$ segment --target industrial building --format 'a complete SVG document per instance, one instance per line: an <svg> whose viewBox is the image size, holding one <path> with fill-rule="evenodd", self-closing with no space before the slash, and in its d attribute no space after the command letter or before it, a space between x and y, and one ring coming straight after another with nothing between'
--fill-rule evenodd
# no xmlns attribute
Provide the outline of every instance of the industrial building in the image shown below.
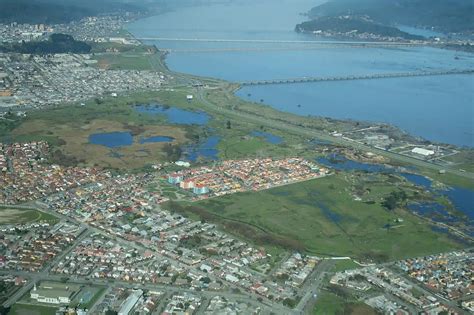
<svg viewBox="0 0 474 315"><path fill-rule="evenodd" d="M58 283L50 282L43 282L38 286L35 284L33 289L30 292L30 298L42 303L55 304L61 304L68 305L74 297L80 290L79 286L72 285L68 284L68 285Z"/></svg>
<svg viewBox="0 0 474 315"><path fill-rule="evenodd" d="M417 147L412 150L412 153L420 155L424 157L428 157L434 155L435 153L435 151L431 150L429 150L422 148Z"/></svg>

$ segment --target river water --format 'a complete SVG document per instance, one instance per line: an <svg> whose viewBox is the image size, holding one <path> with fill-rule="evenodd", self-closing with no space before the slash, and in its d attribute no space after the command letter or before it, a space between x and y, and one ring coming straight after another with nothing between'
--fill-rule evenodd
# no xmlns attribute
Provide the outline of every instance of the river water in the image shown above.
<svg viewBox="0 0 474 315"><path fill-rule="evenodd" d="M452 75L445 76L296 84L246 87L237 92L238 97L257 102L261 100L277 109L302 115L309 115L390 123L414 135L438 142L474 147L474 75ZM146 42L160 47L179 50L168 55L167 64L172 70L233 81L241 81L303 77L405 72L421 70L461 69L474 69L474 54L429 48L359 48L339 47L314 49L315 45L298 43L214 42L163 40L150 40ZM181 9L132 23L127 27L135 36L174 39L206 39L308 41L322 39L315 36L293 32L295 25L306 18L299 13L305 12L317 4L318 0L256 0ZM234 51L249 47L250 51ZM293 50L274 50L291 48Z"/></svg>

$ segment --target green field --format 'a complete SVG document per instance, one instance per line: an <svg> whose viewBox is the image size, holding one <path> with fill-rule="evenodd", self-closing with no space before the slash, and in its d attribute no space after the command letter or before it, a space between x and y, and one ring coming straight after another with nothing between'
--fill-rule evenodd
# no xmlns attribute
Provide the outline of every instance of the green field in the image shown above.
<svg viewBox="0 0 474 315"><path fill-rule="evenodd" d="M56 312L57 308L53 307L49 307L37 305L33 305L16 303L12 307L9 312L8 315L54 315Z"/></svg>
<svg viewBox="0 0 474 315"><path fill-rule="evenodd" d="M334 315L338 314L351 315L373 315L377 314L373 309L366 305L362 303L358 302L349 303L344 299L330 292L324 291L318 296L314 309L313 314L316 315Z"/></svg>
<svg viewBox="0 0 474 315"><path fill-rule="evenodd" d="M96 55L97 65L99 68L111 70L153 70L153 65L151 59L153 55L139 54L106 54Z"/></svg>
<svg viewBox="0 0 474 315"><path fill-rule="evenodd" d="M338 260L336 261L332 271L337 272L354 269L360 268L361 267L351 260Z"/></svg>
<svg viewBox="0 0 474 315"><path fill-rule="evenodd" d="M271 244L304 251L314 254L334 256L347 256L363 260L387 261L439 252L462 247L446 235L433 232L429 224L402 209L391 211L385 210L380 204L383 198L396 187L407 189L408 195L413 193L409 189L392 182L375 181L364 188L371 191L364 198L373 202L353 201L353 178L343 174L339 174L325 178L254 193L244 193L221 197L190 204L169 204L168 209L196 214L207 220L219 222L229 231L261 244ZM383 228L387 224L392 224L392 229ZM404 222L399 224L394 223L398 218Z"/></svg>
<svg viewBox="0 0 474 315"><path fill-rule="evenodd" d="M317 301L314 308L314 315L327 315L338 314L344 310L345 303L344 299L341 298L331 293L322 291L317 298Z"/></svg>
<svg viewBox="0 0 474 315"><path fill-rule="evenodd" d="M0 224L20 224L36 222L47 222L54 223L58 221L58 218L54 216L47 213L32 209L23 209L11 207L6 207L0 206Z"/></svg>

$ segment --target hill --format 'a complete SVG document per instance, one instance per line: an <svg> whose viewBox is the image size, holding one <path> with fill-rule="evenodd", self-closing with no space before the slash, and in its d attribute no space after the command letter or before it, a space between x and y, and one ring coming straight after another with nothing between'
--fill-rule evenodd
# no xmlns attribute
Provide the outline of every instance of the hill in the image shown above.
<svg viewBox="0 0 474 315"><path fill-rule="evenodd" d="M36 41L20 43L8 44L0 45L0 52L13 52L25 54L38 54L42 55L46 54L65 53L89 53L91 50L91 46L84 42L80 41L76 41L72 36L63 34L52 34L48 41Z"/></svg>
<svg viewBox="0 0 474 315"><path fill-rule="evenodd" d="M101 14L124 11L138 12L144 9L140 6L123 2L119 0L70 0L66 1L52 0L0 0L0 23L11 23L13 22L35 24L42 23L52 24L59 23L65 23L85 17Z"/></svg>
<svg viewBox="0 0 474 315"><path fill-rule="evenodd" d="M414 35L401 31L397 28L376 23L373 21L365 19L361 17L353 16L339 16L335 17L319 17L310 21L304 22L296 26L296 32L306 32L323 31L335 35L349 35L358 36L361 34L372 34L380 37L393 38L400 38L410 40L414 40L423 39L423 37Z"/></svg>
<svg viewBox="0 0 474 315"><path fill-rule="evenodd" d="M332 17L344 15L359 16L366 16L380 24L391 25L406 25L427 28L434 28L440 31L450 33L474 33L474 1L470 0L360 0L332 0L328 2L312 9L309 13L310 18L315 19L323 17Z"/></svg>

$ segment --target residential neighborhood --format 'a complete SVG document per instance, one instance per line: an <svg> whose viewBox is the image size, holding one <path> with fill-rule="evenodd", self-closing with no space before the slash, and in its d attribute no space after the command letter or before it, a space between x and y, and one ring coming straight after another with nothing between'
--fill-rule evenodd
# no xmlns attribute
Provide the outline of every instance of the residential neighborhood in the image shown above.
<svg viewBox="0 0 474 315"><path fill-rule="evenodd" d="M0 0L0 315L474 315L474 144L473 129L474 20L467 0L438 1L428 0L286 0Z"/></svg>

